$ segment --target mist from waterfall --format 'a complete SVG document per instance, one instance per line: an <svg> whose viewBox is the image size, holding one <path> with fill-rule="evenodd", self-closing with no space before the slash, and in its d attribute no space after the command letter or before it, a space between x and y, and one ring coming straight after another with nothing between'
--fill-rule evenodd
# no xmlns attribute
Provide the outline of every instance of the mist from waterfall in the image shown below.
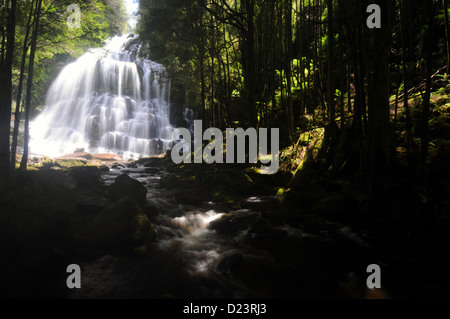
<svg viewBox="0 0 450 319"><path fill-rule="evenodd" d="M103 48L90 50L74 62L66 66L60 73L49 89L46 101L46 108L30 125L31 138L30 148L33 153L53 157L74 152L81 149L91 153L113 153L121 155L126 159L131 157L160 155L171 147L170 135L173 129L169 123L170 103L170 81L163 66L150 60L140 60L135 54L125 49L128 43L135 37L126 34L109 39Z"/></svg>

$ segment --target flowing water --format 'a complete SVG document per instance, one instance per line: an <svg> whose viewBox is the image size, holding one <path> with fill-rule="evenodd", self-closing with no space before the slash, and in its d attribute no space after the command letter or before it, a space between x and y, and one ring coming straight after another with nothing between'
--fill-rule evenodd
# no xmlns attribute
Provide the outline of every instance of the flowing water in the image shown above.
<svg viewBox="0 0 450 319"><path fill-rule="evenodd" d="M231 211L217 203L207 202L192 206L178 203L172 189L163 189L158 181L167 173L160 167L145 167L117 167L102 175L105 185L111 185L117 176L124 173L142 182L148 190L147 203L155 207L157 211L150 216L157 233L157 239L151 247L142 247L143 252L129 256L105 255L97 260L81 262L83 288L69 293L69 298L212 298L335 297L338 285L336 274L327 273L333 243L327 235L319 236L307 233L300 227L272 223L270 218L264 218L275 199L264 197L245 198L249 208ZM170 136L173 129L169 122L170 102L170 83L163 66L148 60L141 60L124 47L134 38L126 35L111 39L102 49L91 50L63 69L50 88L46 102L47 108L31 125L31 152L53 157L81 150L92 153L110 152L122 155L125 159L136 156L150 156L160 154L172 147ZM235 228L222 224L222 232L211 226L231 213L239 222ZM182 115L188 124L196 117L190 109Z"/></svg>
<svg viewBox="0 0 450 319"><path fill-rule="evenodd" d="M134 38L128 35L111 38L103 48L91 50L63 69L49 89L46 102L47 108L31 123L31 139L30 148L33 153L42 154L52 157L70 153L82 149L91 153L102 153L109 152L119 154L127 158L133 155L159 155L171 147L170 137L172 128L169 122L170 102L170 81L163 66L154 62L137 58L135 54L125 48Z"/></svg>
<svg viewBox="0 0 450 319"><path fill-rule="evenodd" d="M344 257L333 251L336 247L329 234L317 235L309 233L301 228L283 223L273 223L266 218L269 214L277 215L273 197L256 196L243 199L250 205L247 209L230 210L217 203L207 201L196 205L181 204L176 199L173 190L164 188L160 184L161 177L169 173L156 166L150 168L138 165L132 168L118 167L102 174L105 185L111 185L118 176L125 173L144 184L147 189L147 205L157 208L149 217L156 230L157 238L154 243L131 255L106 255L98 259L81 263L83 288L70 292L68 298L322 298L332 298L350 292L355 297L367 297L370 292L358 275L350 273L335 274L330 272ZM216 223L230 215L235 216L240 222L230 228L225 224L218 224L226 230L214 227ZM267 211L268 206L274 206L274 212ZM342 230L352 235L347 229Z"/></svg>

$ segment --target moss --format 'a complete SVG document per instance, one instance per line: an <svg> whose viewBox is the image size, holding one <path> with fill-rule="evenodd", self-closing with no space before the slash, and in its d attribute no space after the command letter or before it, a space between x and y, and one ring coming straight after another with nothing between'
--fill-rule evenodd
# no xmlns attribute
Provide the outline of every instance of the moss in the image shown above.
<svg viewBox="0 0 450 319"><path fill-rule="evenodd" d="M85 166L87 163L87 161L78 159L57 159L56 158L55 163L61 167L68 168L81 166Z"/></svg>

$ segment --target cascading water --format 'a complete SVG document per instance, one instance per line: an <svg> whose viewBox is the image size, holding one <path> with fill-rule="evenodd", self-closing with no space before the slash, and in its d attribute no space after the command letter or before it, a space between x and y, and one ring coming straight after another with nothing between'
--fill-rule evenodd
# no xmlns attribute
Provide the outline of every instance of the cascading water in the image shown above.
<svg viewBox="0 0 450 319"><path fill-rule="evenodd" d="M55 156L72 153L77 149L83 149L92 153L116 153L128 158L134 155L152 156L160 154L172 147L170 137L172 128L169 122L170 102L170 81L166 75L164 66L149 60L141 60L135 57L133 53L124 49L134 37L127 35L111 38L103 48L90 50L76 61L63 69L48 91L46 103L47 107L31 124L31 137L30 148L33 153Z"/></svg>

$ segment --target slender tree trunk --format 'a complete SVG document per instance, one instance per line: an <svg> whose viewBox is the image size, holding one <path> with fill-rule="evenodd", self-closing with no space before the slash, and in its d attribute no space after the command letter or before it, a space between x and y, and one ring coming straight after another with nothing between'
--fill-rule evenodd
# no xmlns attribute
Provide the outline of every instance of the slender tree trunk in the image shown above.
<svg viewBox="0 0 450 319"><path fill-rule="evenodd" d="M444 11L445 23L446 36L447 52L447 74L450 74L450 34L449 25L448 8L449 10L448 4L448 0L443 0Z"/></svg>
<svg viewBox="0 0 450 319"><path fill-rule="evenodd" d="M12 98L12 69L15 41L16 12L17 0L6 1L8 7L8 15L6 18L6 26L4 36L7 40L5 48L5 43L2 44L2 58L0 66L0 179L8 181L10 174L10 134Z"/></svg>
<svg viewBox="0 0 450 319"><path fill-rule="evenodd" d="M431 89L432 65L432 56L433 40L434 24L433 5L432 0L427 0L425 6L426 4L426 9L425 9L428 20L428 27L425 38L424 43L425 56L426 64L426 87L424 96L423 101L423 106L421 124L421 153L420 168L422 172L424 171L428 154L429 142L429 128L430 106Z"/></svg>
<svg viewBox="0 0 450 319"><path fill-rule="evenodd" d="M244 44L245 50L244 49L245 70L246 68L245 77L245 82L247 98L247 104L249 116L249 122L250 126L255 127L257 126L257 115L255 93L255 83L256 81L255 64L253 60L255 56L255 34L254 19L255 13L254 9L255 4L255 0L245 0L245 9L247 16L247 28L244 40Z"/></svg>
<svg viewBox="0 0 450 319"><path fill-rule="evenodd" d="M30 51L30 55L28 69L27 88L25 110L25 119L24 142L24 150L21 163L19 168L26 170L28 161L29 145L29 126L31 107L31 96L33 84L33 79L34 63L37 41L39 29L39 24L40 16L41 12L42 0L38 0L37 7L35 14L35 22L32 39Z"/></svg>
<svg viewBox="0 0 450 319"><path fill-rule="evenodd" d="M285 33L285 45L286 49L285 60L286 80L287 80L286 86L287 92L287 110L289 130L289 134L290 142L294 144L294 115L293 111L292 90L292 70L291 66L292 56L292 0L286 0L285 10L285 14L286 18L285 25L286 30Z"/></svg>
<svg viewBox="0 0 450 319"><path fill-rule="evenodd" d="M199 57L200 70L201 92L201 112L200 117L204 122L206 119L206 106L205 102L206 96L205 72L205 41L203 33L204 27L203 22L203 18L201 18L200 23L200 27L202 31L200 38L200 46L199 51L200 59Z"/></svg>
<svg viewBox="0 0 450 319"><path fill-rule="evenodd" d="M335 95L335 91L334 76L333 71L335 67L334 48L334 27L333 4L333 0L327 0L328 16L328 40L327 53L328 57L327 76L327 100L329 115L329 122L333 127L335 123L335 101L334 97Z"/></svg>
<svg viewBox="0 0 450 319"><path fill-rule="evenodd" d="M406 145L407 159L409 163L411 159L410 152L411 140L412 128L412 124L411 113L409 105L409 70L409 48L407 44L408 35L407 32L407 1L402 0L400 12L401 16L401 20L402 46L402 57L404 85L403 90L404 107L406 120Z"/></svg>
<svg viewBox="0 0 450 319"><path fill-rule="evenodd" d="M391 138L390 115L389 92L389 53L391 32L390 31L389 18L390 0L379 0L375 2L380 5L382 16L382 29L372 29L370 32L369 44L368 79L368 107L369 111L368 144L369 174L370 181L369 186L372 189L376 189L380 184L381 180L385 175L390 161L391 151Z"/></svg>
<svg viewBox="0 0 450 319"><path fill-rule="evenodd" d="M14 126L12 138L11 153L11 169L14 170L16 163L16 155L18 139L18 135L20 123L21 109L21 103L26 62L27 54L29 46L28 43L29 37L29 33L32 27L31 22L33 16L34 4L34 0L31 3L30 9L23 46L21 65L20 72L17 97L16 100L16 107L14 119Z"/></svg>

